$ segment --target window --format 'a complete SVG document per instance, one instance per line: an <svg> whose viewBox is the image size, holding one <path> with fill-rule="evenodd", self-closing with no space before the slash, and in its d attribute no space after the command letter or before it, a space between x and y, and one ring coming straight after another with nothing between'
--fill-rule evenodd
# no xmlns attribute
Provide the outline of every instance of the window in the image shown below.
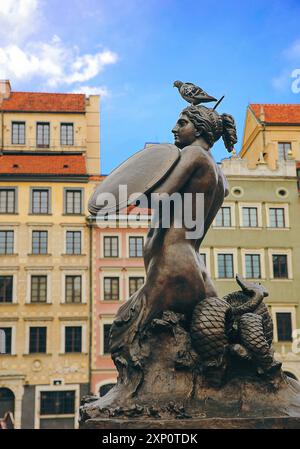
<svg viewBox="0 0 300 449"><path fill-rule="evenodd" d="M278 142L278 159L281 160L285 160L288 158L288 154L290 150L291 152L291 143L289 142Z"/></svg>
<svg viewBox="0 0 300 449"><path fill-rule="evenodd" d="M285 221L284 208L269 208L269 213L270 227L278 228L285 227Z"/></svg>
<svg viewBox="0 0 300 449"><path fill-rule="evenodd" d="M14 231L0 231L0 254L13 254L14 252Z"/></svg>
<svg viewBox="0 0 300 449"><path fill-rule="evenodd" d="M0 213L4 214L15 213L16 211L16 190L14 189L0 189Z"/></svg>
<svg viewBox="0 0 300 449"><path fill-rule="evenodd" d="M39 302L46 303L47 301L47 276L45 275L32 275L31 278L31 302L34 303L41 303Z"/></svg>
<svg viewBox="0 0 300 449"><path fill-rule="evenodd" d="M50 210L49 201L49 190L47 189L32 189L32 213L35 214L48 214Z"/></svg>
<svg viewBox="0 0 300 449"><path fill-rule="evenodd" d="M70 414L74 414L75 410L75 391L42 391L41 394L41 404L40 415L53 415Z"/></svg>
<svg viewBox="0 0 300 449"><path fill-rule="evenodd" d="M47 254L48 250L48 231L32 231L32 254Z"/></svg>
<svg viewBox="0 0 300 449"><path fill-rule="evenodd" d="M61 126L61 145L72 145L74 144L74 140L73 123L62 123Z"/></svg>
<svg viewBox="0 0 300 449"><path fill-rule="evenodd" d="M68 303L81 303L82 299L82 279L80 275L67 275L65 278L65 302Z"/></svg>
<svg viewBox="0 0 300 449"><path fill-rule="evenodd" d="M1 344L0 344L0 348L3 349L4 349L4 351L0 351L0 355L1 353L6 354L12 354L12 328L6 327L0 327L0 337L3 337L4 337L4 341L2 341L2 338L0 343L4 343L3 344L3 348L1 348Z"/></svg>
<svg viewBox="0 0 300 449"><path fill-rule="evenodd" d="M81 231L67 231L66 236L66 253L69 254L81 254Z"/></svg>
<svg viewBox="0 0 300 449"><path fill-rule="evenodd" d="M200 255L203 261L205 266L206 266L206 253L200 253Z"/></svg>
<svg viewBox="0 0 300 449"><path fill-rule="evenodd" d="M218 254L218 277L221 278L233 278L233 255L231 254Z"/></svg>
<svg viewBox="0 0 300 449"><path fill-rule="evenodd" d="M99 389L99 395L100 397L105 396L108 392L109 391L115 386L115 383L107 383L109 384L102 385Z"/></svg>
<svg viewBox="0 0 300 449"><path fill-rule="evenodd" d="M49 123L39 122L41 123L37 123L37 129L36 127L37 133L37 147L44 147L48 148L49 147L50 139L50 125Z"/></svg>
<svg viewBox="0 0 300 449"><path fill-rule="evenodd" d="M221 207L218 212L216 217L215 224L216 226L221 227L231 227L231 208L229 207Z"/></svg>
<svg viewBox="0 0 300 449"><path fill-rule="evenodd" d="M104 300L119 300L119 278L117 277L105 277L104 280Z"/></svg>
<svg viewBox="0 0 300 449"><path fill-rule="evenodd" d="M242 208L243 216L243 226L246 227L257 227L258 225L258 221L257 208L255 207L244 207Z"/></svg>
<svg viewBox="0 0 300 449"><path fill-rule="evenodd" d="M247 278L261 278L261 270L260 255L258 254L246 254L245 257L246 277Z"/></svg>
<svg viewBox="0 0 300 449"><path fill-rule="evenodd" d="M47 328L45 327L30 327L29 332L29 352L30 354L35 353L46 353L47 330Z"/></svg>
<svg viewBox="0 0 300 449"><path fill-rule="evenodd" d="M278 341L292 341L292 328L291 313L283 312L285 313L276 313L277 333L278 337Z"/></svg>
<svg viewBox="0 0 300 449"><path fill-rule="evenodd" d="M118 249L118 237L116 236L110 237L112 236L105 236L104 239L104 257L118 257L119 252Z"/></svg>
<svg viewBox="0 0 300 449"><path fill-rule="evenodd" d="M288 276L287 255L278 254L274 255L273 253L272 257L273 265L273 274L274 278L288 278Z"/></svg>
<svg viewBox="0 0 300 449"><path fill-rule="evenodd" d="M68 326L70 327L65 327L65 353L78 353L82 352L82 327L80 326Z"/></svg>
<svg viewBox="0 0 300 449"><path fill-rule="evenodd" d="M129 294L130 296L134 294L135 292L141 288L144 283L144 277L130 277L129 280Z"/></svg>
<svg viewBox="0 0 300 449"><path fill-rule="evenodd" d="M109 324L104 324L103 327L103 353L106 354L110 354L110 350L109 339L111 327L113 325Z"/></svg>
<svg viewBox="0 0 300 449"><path fill-rule="evenodd" d="M12 144L16 144L25 145L25 122L12 122Z"/></svg>
<svg viewBox="0 0 300 449"><path fill-rule="evenodd" d="M0 276L0 303L12 303L13 299L13 276Z"/></svg>
<svg viewBox="0 0 300 449"><path fill-rule="evenodd" d="M76 190L66 189L65 192L65 213L74 215L78 214L82 214L82 190Z"/></svg>
<svg viewBox="0 0 300 449"><path fill-rule="evenodd" d="M142 257L143 255L143 237L129 237L129 257Z"/></svg>

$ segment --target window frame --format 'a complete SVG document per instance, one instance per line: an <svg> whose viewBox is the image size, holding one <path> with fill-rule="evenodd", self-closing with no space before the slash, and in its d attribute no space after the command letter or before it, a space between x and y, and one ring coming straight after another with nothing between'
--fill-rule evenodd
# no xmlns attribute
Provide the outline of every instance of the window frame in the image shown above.
<svg viewBox="0 0 300 449"><path fill-rule="evenodd" d="M243 277L246 279L258 279L263 280L261 279L266 279L266 268L265 257L265 253L264 249L243 248L241 248L242 268ZM247 278L246 275L246 255L259 255L260 257L260 264L261 278Z"/></svg>
<svg viewBox="0 0 300 449"><path fill-rule="evenodd" d="M248 279L260 279L262 278L261 261L261 254L247 253L245 255L245 274L246 274L245 278ZM259 276L254 276L254 265L253 261L254 257L257 258L258 258L258 262ZM247 273L247 258L250 257L251 259L251 276L248 276Z"/></svg>
<svg viewBox="0 0 300 449"><path fill-rule="evenodd" d="M49 301L47 301L48 297L48 275L46 274L41 274L33 273L35 274L30 274L30 304L45 304ZM36 301L32 301L33 294L32 290L33 286L32 279L33 281L33 277L36 278L42 278L42 277L46 279L46 292L45 301L39 301L41 300Z"/></svg>
<svg viewBox="0 0 300 449"><path fill-rule="evenodd" d="M271 306L271 313L274 325L274 343L291 343L290 341L288 342L282 342L278 340L278 336L277 323L276 313L291 313L292 334L293 336L293 332L296 328L297 330L296 317L296 311L295 306L288 305L286 306L279 307L275 306Z"/></svg>
<svg viewBox="0 0 300 449"><path fill-rule="evenodd" d="M240 229L251 230L260 230L262 227L262 204L260 203L239 202L239 225ZM243 208L257 208L257 226L244 226L243 213Z"/></svg>
<svg viewBox="0 0 300 449"><path fill-rule="evenodd" d="M47 344L48 330L47 326L34 326L30 325L28 328L28 354L47 354ZM38 345L36 341L36 346L37 346L39 350L31 351L31 345L32 341L31 336L32 338L31 331L33 329L42 329L45 331L45 335L42 337L45 338L44 345L45 349L44 351L40 350L41 348L41 344L39 341Z"/></svg>
<svg viewBox="0 0 300 449"><path fill-rule="evenodd" d="M82 325L77 325L65 325L64 328L64 354L81 354L84 352L83 349L83 329ZM72 350L73 351L67 351L67 329L71 329L70 328L76 329L80 329L81 330L80 339L80 345L81 347L80 351L76 351Z"/></svg>
<svg viewBox="0 0 300 449"><path fill-rule="evenodd" d="M36 123L36 147L39 148L50 148L50 122L45 122L39 121L37 122ZM48 143L45 144L43 141L43 143L38 143L39 136L39 132L38 130L39 126L42 126L43 128L43 132L42 130L43 139L42 139L44 142L44 137L45 135L44 131L44 127L48 126Z"/></svg>
<svg viewBox="0 0 300 449"><path fill-rule="evenodd" d="M32 229L31 232L31 254L34 255L48 255L49 253L48 247L49 241L49 239L48 230ZM46 252L42 252L40 251L41 247L41 239L40 234L42 233L46 233ZM39 233L38 246L39 252L34 252L34 233Z"/></svg>
<svg viewBox="0 0 300 449"><path fill-rule="evenodd" d="M13 355L13 351L12 353L13 347L13 327L11 326L4 326L0 324L0 330L4 330L5 333L5 329L10 329L10 346L9 351L7 351L7 347L5 347L5 352L0 352L0 357L2 356L6 356ZM5 337L5 346L7 346L7 340L6 342L7 336L6 334Z"/></svg>
<svg viewBox="0 0 300 449"><path fill-rule="evenodd" d="M238 272L238 263L237 252L237 248L214 248L214 256L215 274L215 278L221 281L232 281L235 277L235 276ZM219 254L232 254L233 256L233 277L231 278L224 278L219 276L218 257Z"/></svg>
<svg viewBox="0 0 300 449"><path fill-rule="evenodd" d="M103 294L102 297L102 301L108 302L109 301L114 301L114 302L122 300L121 299L121 295L120 280L120 276L114 275L110 275L112 274L107 275L105 272L103 275L102 282L103 280L102 287ZM112 281L115 280L117 280L118 290L118 299L106 299L105 296L105 280L109 280L108 279ZM111 281L110 286L111 294L113 289L112 286L112 282Z"/></svg>
<svg viewBox="0 0 300 449"><path fill-rule="evenodd" d="M10 304L14 303L14 275L12 274L2 274L1 272L0 277L0 281L2 277L5 278L12 278L11 295L11 301L0 301L0 304Z"/></svg>
<svg viewBox="0 0 300 449"><path fill-rule="evenodd" d="M30 187L30 215L39 215L37 216L46 215L51 215L52 213L52 203L51 198L52 200L52 194L51 187ZM48 208L47 212L34 212L33 207L34 203L33 198L34 200L34 192L36 192L37 191L41 192L46 191L48 194L48 198L47 200Z"/></svg>
<svg viewBox="0 0 300 449"><path fill-rule="evenodd" d="M288 259L287 254L272 254L272 259L273 273L274 279L288 279L289 270L288 269ZM275 276L275 271L274 266L275 260L273 259L277 257L278 258L283 258L279 261L278 262L276 270L281 273L279 274L284 274L284 276L280 275L281 276ZM283 271L281 270L282 260L286 261L285 262L284 267L285 265L285 270Z"/></svg>
<svg viewBox="0 0 300 449"><path fill-rule="evenodd" d="M105 349L106 349L105 344L106 342L105 337L105 327L108 326L109 326L109 333L111 329L113 323L109 323L105 322L103 323L102 324L102 335L101 333L102 346L103 356L111 356L111 352L110 351L106 352ZM109 340L107 343L108 344L109 344Z"/></svg>
<svg viewBox="0 0 300 449"><path fill-rule="evenodd" d="M63 301L67 304L82 304L83 302L83 278L82 274L65 274L65 301ZM80 280L80 301L74 300L74 294L75 290L74 286L74 282L76 278L79 278ZM70 277L73 281L72 288L72 300L70 301L68 301L68 297L67 293L68 289L68 282L67 282Z"/></svg>
<svg viewBox="0 0 300 449"><path fill-rule="evenodd" d="M129 234L128 237L128 246L127 257L131 259L138 258L143 258L143 252L145 242L145 238L144 235L136 234ZM142 239L142 254L140 255L133 255L135 256L130 255L130 243L131 239ZM135 248L136 250L138 246L135 243Z"/></svg>
<svg viewBox="0 0 300 449"><path fill-rule="evenodd" d="M13 187L7 186L5 187L0 187L0 195L1 197L1 193L4 192L13 191L14 193L14 202L13 206L14 211L12 212L1 212L1 209L0 211L0 215L8 215L17 214L18 212L18 187ZM6 198L6 205L8 204L8 200Z"/></svg>
<svg viewBox="0 0 300 449"><path fill-rule="evenodd" d="M145 282L145 276L139 276L133 275L135 276L129 275L128 280L128 288L129 296L131 296L137 292L142 286ZM141 279L143 280L141 286L137 288L131 293L130 286L130 281L134 280L135 281L141 280ZM137 285L137 282L136 283Z"/></svg>
<svg viewBox="0 0 300 449"><path fill-rule="evenodd" d="M26 123L25 121L21 121L13 120L11 123L11 145L20 145L25 146L26 144ZM24 125L24 142L19 142L20 138L20 132L18 128L18 142L14 142L14 125L19 125L17 126Z"/></svg>
<svg viewBox="0 0 300 449"><path fill-rule="evenodd" d="M277 143L277 147L278 155L277 153L278 159L277 157L278 161L286 160L288 159L288 155L289 151L292 151L292 142L290 141L278 141ZM284 157L281 157L280 149L280 145L288 145L289 147L290 148L286 151L285 147L283 148L283 152L282 156Z"/></svg>
<svg viewBox="0 0 300 449"><path fill-rule="evenodd" d="M0 251L0 255L3 256L11 255L15 255L15 230L13 229L4 229L0 228L0 235L2 232L5 233L5 251L3 252ZM7 233L12 233L12 251L10 252L7 251L8 245L8 237Z"/></svg>
<svg viewBox="0 0 300 449"><path fill-rule="evenodd" d="M84 188L70 187L64 187L64 192L63 199L64 197L63 211L64 215L73 216L79 216L84 214ZM68 212L67 209L68 202L67 198L68 192L76 193L80 193L80 212ZM74 197L73 199L73 205L74 203Z"/></svg>
<svg viewBox="0 0 300 449"><path fill-rule="evenodd" d="M293 279L293 275L292 256L292 250L290 249L285 249L269 248L268 250L269 262L269 268L270 278L272 281L283 282L288 281ZM287 265L288 277L286 278L275 278L274 276L273 263L273 255L286 255L287 257Z"/></svg>
<svg viewBox="0 0 300 449"><path fill-rule="evenodd" d="M84 254L83 253L83 247L82 249L83 243L83 233L81 229L66 229L65 234L65 254L68 255L75 255L75 256ZM74 236L73 234L73 239L72 246L73 252L68 252L68 233L73 233L71 234L78 233L80 234L80 252L74 252L75 245L74 242Z"/></svg>
<svg viewBox="0 0 300 449"><path fill-rule="evenodd" d="M81 319L75 321L66 319L61 325L60 342L60 353L63 354L81 354L83 355L87 354L87 325L85 320L79 320ZM81 353L66 353L65 351L66 329L68 327L81 327L82 331L82 336L81 341L82 349Z"/></svg>
<svg viewBox="0 0 300 449"><path fill-rule="evenodd" d="M266 203L265 208L266 206L266 218L267 226L268 230L287 230L290 228L289 211L289 204L287 203ZM283 227L274 227L270 225L270 209L277 209L275 208L284 209L284 222L285 226Z"/></svg>
<svg viewBox="0 0 300 449"><path fill-rule="evenodd" d="M61 122L60 125L60 145L63 146L74 146L74 122ZM63 143L63 134L62 130L64 126L68 128L68 127L72 128L72 143L69 143L68 140L68 133L66 130L66 143Z"/></svg>
<svg viewBox="0 0 300 449"><path fill-rule="evenodd" d="M233 213L233 205L229 203L224 202L222 206L220 208L213 222L213 228L220 229L220 228L231 229L234 227L235 227L235 222L233 219L234 214ZM223 225L218 225L217 222L217 217L221 210L223 213L223 210L224 208L229 209L229 213L230 225L228 226L224 225L224 217L222 213L222 224Z"/></svg>
<svg viewBox="0 0 300 449"><path fill-rule="evenodd" d="M119 245L120 247L119 240L119 236L117 235L107 235L103 236L103 258L118 258L119 256ZM113 251L112 252L113 247L112 242L113 239L116 239L117 243L116 247L117 251L116 250L116 255L112 255ZM109 248L109 255L106 255L106 241L108 240L110 241Z"/></svg>

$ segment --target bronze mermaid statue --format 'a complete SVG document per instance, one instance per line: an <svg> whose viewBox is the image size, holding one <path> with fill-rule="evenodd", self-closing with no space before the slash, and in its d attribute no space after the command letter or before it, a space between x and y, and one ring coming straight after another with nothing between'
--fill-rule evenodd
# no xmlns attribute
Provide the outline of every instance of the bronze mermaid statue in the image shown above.
<svg viewBox="0 0 300 449"><path fill-rule="evenodd" d="M111 356L118 370L118 383L102 398L86 397L80 410L82 423L98 419L139 417L177 419L205 416L241 417L277 415L300 416L300 385L283 375L280 363L275 360L272 345L274 324L263 300L269 294L260 283L249 282L235 276L240 290L219 298L199 251L201 243L229 192L226 178L211 154L211 147L222 137L226 149L231 153L237 140L235 121L230 114L220 114L214 109L203 106L191 99L193 104L183 109L172 131L176 145L158 144L137 154L132 164L131 158L119 167L96 189L89 202L89 209L92 215L97 215L103 205L97 201L100 194L114 188L122 181L142 177L149 171L145 163L158 155L157 170L145 183L144 195L180 195L183 209L187 200L194 222L197 217L198 195L202 194L203 203L202 232L191 237L191 227L184 222L178 226L175 208L170 207L170 226L163 226L159 206L156 210L145 242L143 255L147 281L119 309L111 328L110 337ZM167 152L168 170L160 170L159 158ZM113 211L119 211L124 204L118 198L119 204ZM196 85L192 92L199 92Z"/></svg>

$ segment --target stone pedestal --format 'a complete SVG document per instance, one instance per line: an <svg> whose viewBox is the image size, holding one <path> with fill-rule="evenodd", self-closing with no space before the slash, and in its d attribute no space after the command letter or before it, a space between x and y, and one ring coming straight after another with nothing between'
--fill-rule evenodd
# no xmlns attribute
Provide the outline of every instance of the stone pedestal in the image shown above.
<svg viewBox="0 0 300 449"><path fill-rule="evenodd" d="M123 430L132 429L159 429L163 430L172 429L178 429L182 430L187 429L300 429L300 418L284 417L266 417L264 418L211 418L207 419L203 418L197 419L187 419L183 420L171 419L153 420L133 419L126 420L120 419L91 419L81 424L80 428L85 429L102 429L106 430L111 429L119 429Z"/></svg>
<svg viewBox="0 0 300 449"><path fill-rule="evenodd" d="M253 364L232 359L224 382L220 385L212 385L208 380L184 355L190 345L188 333L178 323L170 327L160 327L156 333L148 335L147 344L151 349L146 354L143 369L138 376L134 370L125 376L120 375L117 384L103 397L87 397L82 399L81 416L81 428L122 429L182 429L255 428L300 428L300 384L294 380L285 376L280 369L273 378L258 375Z"/></svg>

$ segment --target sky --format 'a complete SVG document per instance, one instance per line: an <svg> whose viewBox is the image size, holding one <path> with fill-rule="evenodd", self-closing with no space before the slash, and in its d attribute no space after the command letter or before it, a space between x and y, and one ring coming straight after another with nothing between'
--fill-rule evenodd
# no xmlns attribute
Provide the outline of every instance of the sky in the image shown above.
<svg viewBox="0 0 300 449"><path fill-rule="evenodd" d="M89 94L100 94L101 150L101 174L107 174L128 157L143 148L146 142L173 142L172 129L181 110L187 105L173 86L174 80L193 82L215 97L226 96L217 111L231 113L236 118L239 140L235 150L240 150L247 104L252 103L300 103L300 92L292 88L298 68L300 73L300 0L64 0L0 0L0 79L10 79L14 91L77 92ZM217 161L229 156L220 140L212 149Z"/></svg>

